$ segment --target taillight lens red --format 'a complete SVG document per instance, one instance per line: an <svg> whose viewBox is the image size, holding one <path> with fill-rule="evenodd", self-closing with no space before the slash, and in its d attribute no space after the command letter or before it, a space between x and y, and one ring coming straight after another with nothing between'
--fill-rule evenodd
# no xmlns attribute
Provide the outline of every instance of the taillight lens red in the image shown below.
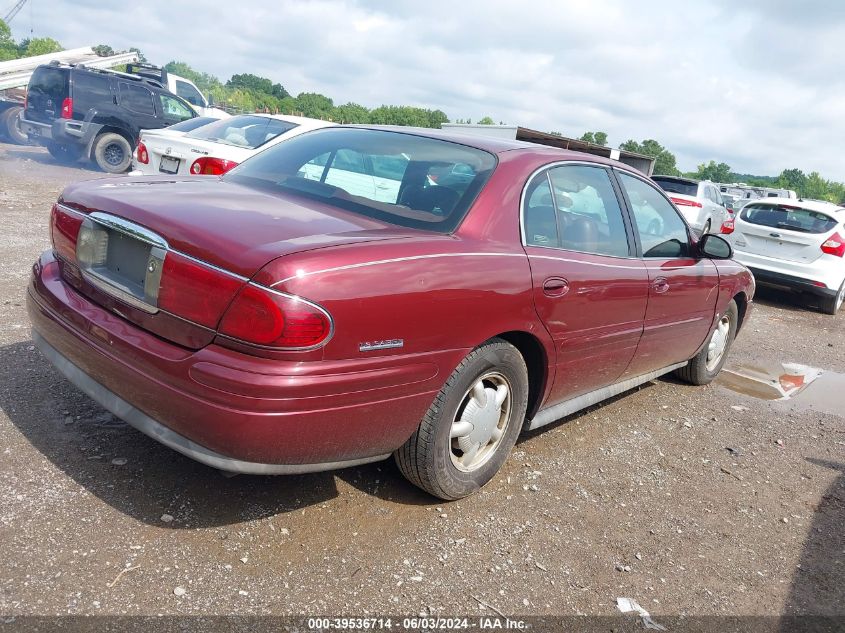
<svg viewBox="0 0 845 633"><path fill-rule="evenodd" d="M190 259L175 252L168 252L164 260L158 296L158 307L182 318L213 329L228 305L244 282L242 280Z"/></svg>
<svg viewBox="0 0 845 633"><path fill-rule="evenodd" d="M73 262L76 260L76 248L79 232L83 219L83 215L70 212L64 209L55 203L51 210L51 239L55 253L66 260Z"/></svg>
<svg viewBox="0 0 845 633"><path fill-rule="evenodd" d="M680 206L684 206L701 208L702 204L698 202L674 197L669 197L676 205Z"/></svg>
<svg viewBox="0 0 845 633"><path fill-rule="evenodd" d="M149 164L149 156L147 148L143 142L139 142L137 149L137 155L138 161L142 164Z"/></svg>
<svg viewBox="0 0 845 633"><path fill-rule="evenodd" d="M219 333L247 343L269 347L282 348L307 348L319 345L327 340L331 333L331 322L327 313L316 306L299 298L279 293L256 285L248 284L242 288L222 319L219 329Z"/></svg>
<svg viewBox="0 0 845 633"><path fill-rule="evenodd" d="M735 223L733 219L730 219L723 222L719 233L726 234L730 234L734 232L735 228Z"/></svg>
<svg viewBox="0 0 845 633"><path fill-rule="evenodd" d="M61 112L60 117L64 119L73 119L73 98L68 97L63 100L61 108Z"/></svg>
<svg viewBox="0 0 845 633"><path fill-rule="evenodd" d="M212 157L202 157L193 162L190 168L190 173L196 175L221 175L225 173L238 165L238 162Z"/></svg>
<svg viewBox="0 0 845 633"><path fill-rule="evenodd" d="M831 236L821 245L821 249L824 253L834 255L838 257L842 257L845 256L845 239L837 232Z"/></svg>

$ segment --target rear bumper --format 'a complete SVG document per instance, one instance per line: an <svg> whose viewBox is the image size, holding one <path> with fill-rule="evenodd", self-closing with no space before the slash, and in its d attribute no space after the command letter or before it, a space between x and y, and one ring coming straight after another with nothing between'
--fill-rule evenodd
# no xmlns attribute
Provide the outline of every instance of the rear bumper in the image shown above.
<svg viewBox="0 0 845 633"><path fill-rule="evenodd" d="M76 386L118 417L171 448L213 467L240 473L296 473L328 470L385 458L412 434L442 384L441 374L466 351L461 350L432 354L330 361L281 361L245 355L213 344L194 351L162 340L89 301L61 279L56 261L46 252L35 265L26 300L36 342L50 361Z"/></svg>
<svg viewBox="0 0 845 633"><path fill-rule="evenodd" d="M73 144L89 146L94 138L103 126L86 121L81 121L69 119L56 119L49 123L38 122L27 119L22 115L20 125L23 132L32 140L44 145L53 142L64 144Z"/></svg>
<svg viewBox="0 0 845 633"><path fill-rule="evenodd" d="M815 285L809 280L777 272L752 267L748 267L754 275L756 281L763 284L787 288L820 296L831 297L836 296L839 288L823 288Z"/></svg>

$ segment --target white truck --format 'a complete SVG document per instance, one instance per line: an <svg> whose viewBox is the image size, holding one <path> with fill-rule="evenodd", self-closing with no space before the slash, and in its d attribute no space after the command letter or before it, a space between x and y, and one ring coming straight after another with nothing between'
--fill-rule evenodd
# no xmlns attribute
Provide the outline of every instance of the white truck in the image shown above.
<svg viewBox="0 0 845 633"><path fill-rule="evenodd" d="M164 88L186 100L196 111L199 115L221 118L231 116L222 110L214 108L190 80L167 72L160 68L147 64L138 63L139 57L136 52L121 53L103 57L97 55L91 47L83 47L54 53L0 62L0 136L19 144L25 144L29 141L19 126L19 116L25 105L26 87L35 69L39 66L55 61L67 64L83 65L90 68L106 69L125 64L128 72L158 81Z"/></svg>

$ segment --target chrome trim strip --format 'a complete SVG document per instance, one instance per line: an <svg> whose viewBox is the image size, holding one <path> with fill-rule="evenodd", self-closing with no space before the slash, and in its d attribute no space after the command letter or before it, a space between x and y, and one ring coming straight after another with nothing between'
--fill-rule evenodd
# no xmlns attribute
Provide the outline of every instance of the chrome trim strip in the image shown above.
<svg viewBox="0 0 845 633"><path fill-rule="evenodd" d="M211 467L234 473L263 475L278 474L297 474L319 472L344 468L384 460L390 457L390 453L352 460L311 464L271 464L243 461L217 453L177 433L144 413L93 379L49 344L37 331L32 330L33 342L62 375L87 395L113 414L149 437L188 457Z"/></svg>
<svg viewBox="0 0 845 633"><path fill-rule="evenodd" d="M420 255L370 261L311 271L298 271L296 274L273 283L270 287L274 287L287 282L291 280L313 275L371 266L389 263L446 257L471 256L490 256L513 257L526 258L525 252L513 253L487 252L462 252L460 253L443 253Z"/></svg>
<svg viewBox="0 0 845 633"><path fill-rule="evenodd" d="M652 372L601 388L542 410L531 420L527 428L533 430L561 419L583 409L634 388L669 372L687 365L688 361L684 361Z"/></svg>
<svg viewBox="0 0 845 633"><path fill-rule="evenodd" d="M117 216L102 212L96 211L87 215L91 220L152 246L156 246L168 250L168 245L166 240L157 234L141 226Z"/></svg>
<svg viewBox="0 0 845 633"><path fill-rule="evenodd" d="M617 268L631 270L646 270L645 265L635 266L631 266L611 264L573 259L561 257L555 257L540 255L528 254L529 259L542 259L582 264L591 266L595 266L611 268ZM529 245L533 248L549 248L553 250L566 250L564 249L555 249L552 247L544 247ZM618 258L628 261L641 261L635 258ZM594 253L585 253L583 254L605 257L611 256L598 255ZM579 251L567 251L570 252L581 252Z"/></svg>
<svg viewBox="0 0 845 633"><path fill-rule="evenodd" d="M80 271L84 279L93 286L105 293L149 314L155 314L159 312L159 308L142 301L130 293L111 283L97 275L87 270L80 268Z"/></svg>

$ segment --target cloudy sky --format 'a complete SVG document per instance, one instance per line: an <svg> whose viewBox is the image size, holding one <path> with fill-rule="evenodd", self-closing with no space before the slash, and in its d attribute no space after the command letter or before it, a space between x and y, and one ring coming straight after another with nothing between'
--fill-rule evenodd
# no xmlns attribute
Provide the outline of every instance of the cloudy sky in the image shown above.
<svg viewBox="0 0 845 633"><path fill-rule="evenodd" d="M14 37L52 36L68 48L105 43L118 50L137 45L153 63L180 60L226 80L232 73L249 72L281 82L290 93L318 91L341 103L416 105L445 111L451 119L490 116L496 120L579 137L586 129L607 131L611 146L633 139L654 138L674 152L683 171L711 159L727 162L737 172L775 175L787 167L819 172L828 179L845 180L845 3L840 0L744 0L686 0L682 3L645 0L545 0L377 1L365 0L190 2L167 0L115 3L99 0L31 0L11 24Z"/></svg>

